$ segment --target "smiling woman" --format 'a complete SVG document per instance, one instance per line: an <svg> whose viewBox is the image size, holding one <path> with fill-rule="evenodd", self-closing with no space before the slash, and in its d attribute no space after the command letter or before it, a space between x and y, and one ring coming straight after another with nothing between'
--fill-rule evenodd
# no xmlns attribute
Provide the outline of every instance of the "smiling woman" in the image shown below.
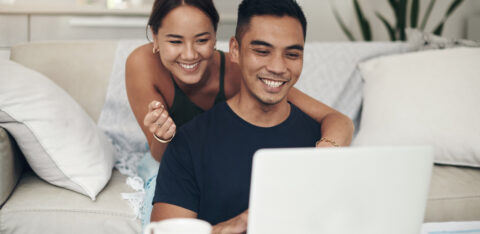
<svg viewBox="0 0 480 234"><path fill-rule="evenodd" d="M148 24L153 36L153 42L139 47L130 54L126 63L126 87L130 105L141 128L147 139L151 155L146 155L140 164L139 171L146 183L147 196L145 199L143 213L144 225L148 222L151 208L152 194L155 187L156 174L146 175L141 171L157 171L160 160L169 142L174 138L176 130L182 125L201 113L237 94L240 87L243 73L231 58L231 54L215 50L217 28L219 17L212 0L155 0ZM349 118L318 101L293 88L288 93L288 100L323 125L321 129L322 135L341 145L349 145L353 134L353 124ZM303 30L304 37L299 41L290 45L271 45L282 49L282 59L275 60L271 69L276 72L278 65L285 62L291 63L300 62L300 67L294 71L296 76L300 74L305 30ZM278 70L279 75L274 77L262 75L263 85L274 94L277 89L287 94L285 85L294 85ZM266 60L269 56L262 57L262 53L279 53L263 45L253 45L256 49L252 51ZM323 142L316 146L332 146Z"/></svg>
<svg viewBox="0 0 480 234"><path fill-rule="evenodd" d="M216 42L215 37L215 30L208 16L197 8L189 6L182 6L171 11L163 20L163 27L159 28L158 32L154 37L154 50L159 52L161 61L165 68L171 72L176 83L181 86L200 84L206 85L204 81L209 78L204 76L206 70L210 60L215 54L214 47ZM189 17L182 17L186 15L190 16L198 20L191 21Z"/></svg>

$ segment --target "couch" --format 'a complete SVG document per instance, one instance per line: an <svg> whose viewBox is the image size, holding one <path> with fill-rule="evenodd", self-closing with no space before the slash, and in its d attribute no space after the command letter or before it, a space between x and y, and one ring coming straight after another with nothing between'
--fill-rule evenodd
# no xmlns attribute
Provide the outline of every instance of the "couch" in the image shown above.
<svg viewBox="0 0 480 234"><path fill-rule="evenodd" d="M134 191L125 183L126 177L114 169L108 184L98 195L95 201L83 195L48 183L40 178L30 169L17 145L16 141L6 129L0 128L0 200L1 204L0 215L0 233L136 233L140 232L140 222L126 200L119 194ZM11 60L44 74L69 93L83 108L93 120L97 121L104 102L118 41L63 41L61 42L35 42L14 46L11 51ZM480 168L434 165L424 222L464 221L480 220Z"/></svg>
<svg viewBox="0 0 480 234"><path fill-rule="evenodd" d="M125 182L126 176L120 174L117 170L113 170L110 180L106 186L98 195L95 201L86 196L48 183L37 176L26 163L15 141L9 133L0 128L0 160L1 188L0 233L126 233L139 233L141 226L128 202L121 197L121 193L134 192ZM11 60L43 73L68 92L86 111L93 120L97 120L104 102L106 89L112 66L116 45L116 41L96 42L32 43L13 47L11 54Z"/></svg>

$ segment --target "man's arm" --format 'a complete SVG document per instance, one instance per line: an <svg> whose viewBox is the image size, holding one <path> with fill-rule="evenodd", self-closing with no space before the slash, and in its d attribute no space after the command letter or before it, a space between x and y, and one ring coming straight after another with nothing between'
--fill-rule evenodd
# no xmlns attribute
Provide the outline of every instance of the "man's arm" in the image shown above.
<svg viewBox="0 0 480 234"><path fill-rule="evenodd" d="M151 219L152 222L156 221L160 221L165 219L174 218L195 218L197 217L197 213L179 206L174 205L165 203L155 203L152 210Z"/></svg>
<svg viewBox="0 0 480 234"><path fill-rule="evenodd" d="M168 146L163 156L161 164L157 176L155 191L153 202L154 203L150 219L152 221L159 221L171 218L197 218L197 213L199 196L199 192L194 173L194 164L192 160L190 145L185 131L180 131Z"/></svg>
<svg viewBox="0 0 480 234"><path fill-rule="evenodd" d="M340 146L346 146L350 145L354 131L354 126L352 120L346 116L332 108L318 101L295 88L292 88L287 96L288 100L316 121L321 124L321 133L322 137L334 142ZM322 141L316 147L328 147L333 146L332 142Z"/></svg>

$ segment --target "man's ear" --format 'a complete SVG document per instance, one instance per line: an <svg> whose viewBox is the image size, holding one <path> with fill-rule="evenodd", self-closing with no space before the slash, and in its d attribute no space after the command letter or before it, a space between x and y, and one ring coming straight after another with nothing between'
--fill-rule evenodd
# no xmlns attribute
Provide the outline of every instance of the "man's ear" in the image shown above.
<svg viewBox="0 0 480 234"><path fill-rule="evenodd" d="M231 58L231 61L238 64L239 62L239 52L240 48L238 41L237 41L235 36L233 36L230 38L229 45L229 50Z"/></svg>

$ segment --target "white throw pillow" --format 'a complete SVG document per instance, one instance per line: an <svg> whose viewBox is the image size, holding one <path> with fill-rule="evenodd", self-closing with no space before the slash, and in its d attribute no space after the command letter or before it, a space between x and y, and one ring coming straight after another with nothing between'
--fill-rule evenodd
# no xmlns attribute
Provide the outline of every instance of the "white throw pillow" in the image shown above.
<svg viewBox="0 0 480 234"><path fill-rule="evenodd" d="M8 130L15 139L33 171L41 178L52 184L84 194L95 200L96 195L101 191L110 179L113 163L113 148L107 139L88 115L65 91L41 74L8 60L0 60L0 126Z"/></svg>
<svg viewBox="0 0 480 234"><path fill-rule="evenodd" d="M360 64L360 70L365 82L364 87L364 100L359 132L352 145L394 145L417 144L429 144L435 147L435 163L445 164L480 167L480 109L479 105L480 97L480 48L458 48L456 49L434 50L377 58Z"/></svg>

